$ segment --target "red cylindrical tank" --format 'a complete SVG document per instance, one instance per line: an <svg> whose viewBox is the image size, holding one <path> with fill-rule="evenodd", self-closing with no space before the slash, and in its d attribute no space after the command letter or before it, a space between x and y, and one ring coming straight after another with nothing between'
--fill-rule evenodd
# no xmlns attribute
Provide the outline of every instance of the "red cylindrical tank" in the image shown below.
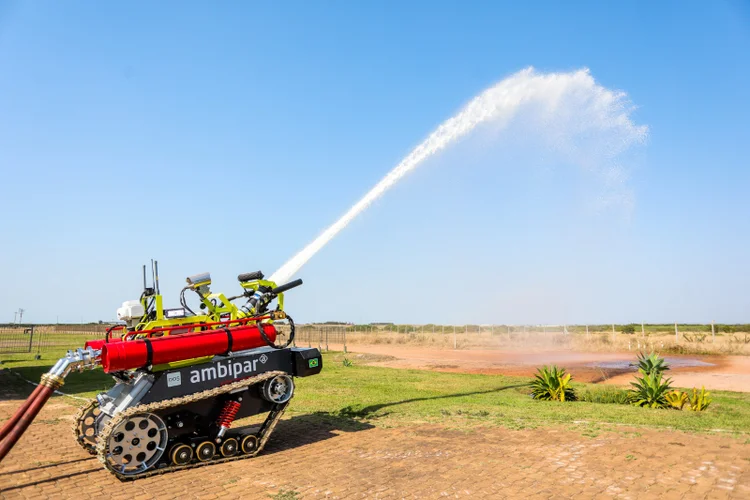
<svg viewBox="0 0 750 500"><path fill-rule="evenodd" d="M101 340L97 340L87 341L84 346L84 348L88 348L90 347L96 350L101 349L104 344L108 342L102 338Z"/></svg>
<svg viewBox="0 0 750 500"><path fill-rule="evenodd" d="M225 353L230 349L229 342L229 336L225 329L207 331L148 339L109 343L103 343L101 347L102 351L101 357L103 370L108 373L118 371L142 367L148 364L154 365ZM230 328L232 341L231 350L236 351L250 349L267 345L257 326L244 325L239 327ZM265 324L263 328L266 335L273 343L276 338L276 330L273 325ZM151 357L149 360L149 344L151 352Z"/></svg>

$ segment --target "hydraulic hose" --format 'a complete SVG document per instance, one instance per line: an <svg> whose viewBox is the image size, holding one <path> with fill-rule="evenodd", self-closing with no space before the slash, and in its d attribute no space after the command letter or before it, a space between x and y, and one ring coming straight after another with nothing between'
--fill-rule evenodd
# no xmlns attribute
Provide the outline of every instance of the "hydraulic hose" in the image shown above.
<svg viewBox="0 0 750 500"><path fill-rule="evenodd" d="M37 385L34 390L24 403L6 423L0 431L0 440L3 440L6 436L16 424L21 417L25 414L31 404L39 393L42 387L41 385Z"/></svg>
<svg viewBox="0 0 750 500"><path fill-rule="evenodd" d="M285 318L289 321L290 329L290 334L287 342L282 345L278 345L267 336L262 326L262 320L258 320L257 325L262 337L266 344L275 349L283 349L287 347L294 341L295 333L295 325L293 319L289 316L285 314Z"/></svg>
<svg viewBox="0 0 750 500"><path fill-rule="evenodd" d="M23 413L17 420L12 428L0 443L0 462L8 454L35 418L41 409L55 390L53 386L39 384L40 391L34 393L27 401L30 403Z"/></svg>

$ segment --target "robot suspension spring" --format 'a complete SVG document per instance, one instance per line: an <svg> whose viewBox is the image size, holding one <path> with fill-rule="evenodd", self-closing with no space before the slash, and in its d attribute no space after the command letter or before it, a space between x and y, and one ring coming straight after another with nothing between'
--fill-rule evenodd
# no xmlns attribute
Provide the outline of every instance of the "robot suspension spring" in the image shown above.
<svg viewBox="0 0 750 500"><path fill-rule="evenodd" d="M220 428L217 437L220 439L231 426L234 419L240 408L241 404L236 401L227 401L224 405L217 420L217 424Z"/></svg>

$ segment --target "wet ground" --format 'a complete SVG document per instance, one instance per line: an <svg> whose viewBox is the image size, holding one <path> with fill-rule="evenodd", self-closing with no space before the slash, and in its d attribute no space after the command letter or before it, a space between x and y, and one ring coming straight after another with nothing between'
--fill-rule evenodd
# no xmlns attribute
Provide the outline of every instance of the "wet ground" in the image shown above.
<svg viewBox="0 0 750 500"><path fill-rule="evenodd" d="M637 353L633 351L616 353L601 352L495 350L463 350L441 349L394 345L357 345L347 346L351 352L383 356L382 360L370 364L398 368L412 368L454 372L497 374L521 376L532 376L538 366L552 364L566 368L576 380L583 382L605 383L627 386L632 380ZM674 386L687 388L704 386L710 390L721 390L750 392L750 356L730 356L668 355L667 359L671 366L667 376L672 377ZM330 345L331 349L342 350L343 346Z"/></svg>

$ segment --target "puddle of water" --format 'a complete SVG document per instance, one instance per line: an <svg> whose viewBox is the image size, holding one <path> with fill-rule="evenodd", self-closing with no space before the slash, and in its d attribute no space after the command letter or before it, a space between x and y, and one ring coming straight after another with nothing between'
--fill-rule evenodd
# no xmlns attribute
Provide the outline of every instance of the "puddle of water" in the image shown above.
<svg viewBox="0 0 750 500"><path fill-rule="evenodd" d="M635 371L637 366L635 362L626 360L619 360L617 361L604 361L592 363L586 366L598 368L610 369L627 370ZM665 359L669 366L673 368L694 367L699 367L714 366L716 365L696 359L684 358L674 358L666 357Z"/></svg>

